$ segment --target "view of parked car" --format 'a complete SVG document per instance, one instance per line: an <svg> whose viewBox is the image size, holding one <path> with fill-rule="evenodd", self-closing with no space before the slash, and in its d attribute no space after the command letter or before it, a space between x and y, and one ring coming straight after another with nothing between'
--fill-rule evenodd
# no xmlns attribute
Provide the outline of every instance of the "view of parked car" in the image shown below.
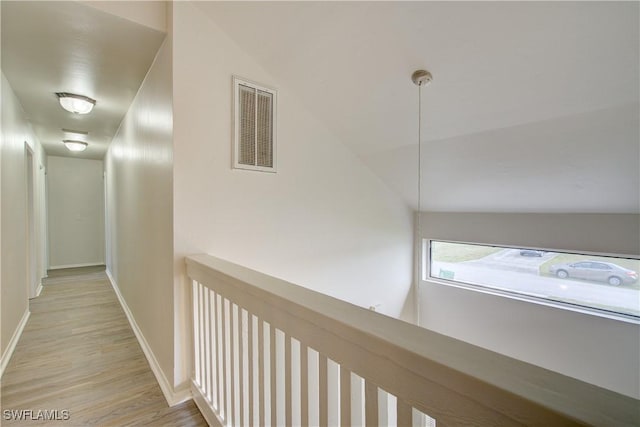
<svg viewBox="0 0 640 427"><path fill-rule="evenodd" d="M526 249L521 249L520 252L520 256L538 257L542 257L543 256L545 252L540 250Z"/></svg>
<svg viewBox="0 0 640 427"><path fill-rule="evenodd" d="M638 272L622 267L616 264L606 262L586 261L581 262L553 265L549 268L549 272L560 278L574 278L587 280L607 282L611 285L616 286L624 284L632 284L638 281Z"/></svg>

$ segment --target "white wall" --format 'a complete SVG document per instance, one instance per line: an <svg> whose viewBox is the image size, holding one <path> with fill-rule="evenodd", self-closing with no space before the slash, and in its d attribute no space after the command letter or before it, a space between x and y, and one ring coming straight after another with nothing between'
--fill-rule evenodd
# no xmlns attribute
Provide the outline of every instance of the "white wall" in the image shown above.
<svg viewBox="0 0 640 427"><path fill-rule="evenodd" d="M42 175L45 161L44 153L27 120L20 104L4 74L2 74L1 89L2 114L1 129L1 227L1 244L0 261L2 265L0 286L1 300L1 312L0 348L4 363L9 343L25 313L28 309L28 301L29 295L27 270L27 185L26 143L33 152L33 170ZM34 177L34 219L42 218L43 209L41 196L44 190L41 179ZM42 251L37 250L36 257L37 268L35 282L40 283L43 262ZM43 237L38 233L33 240L39 250L43 244ZM35 227L37 233L43 231L43 224L39 221Z"/></svg>
<svg viewBox="0 0 640 427"><path fill-rule="evenodd" d="M426 281L421 284L419 292L420 325L429 329L630 396L640 399L640 325L453 287ZM521 246L634 255L640 255L640 215L630 214L542 214L428 213L422 215L420 227L424 238Z"/></svg>
<svg viewBox="0 0 640 427"><path fill-rule="evenodd" d="M173 7L174 63L174 233L177 304L186 300L183 260L185 254L207 253L362 306L380 304L381 313L400 317L411 290L413 225L411 211L323 125L310 114L283 81L276 80L247 55L193 4L188 2L174 2ZM278 89L278 172L273 174L231 169L231 81L234 74ZM176 348L187 344L186 337L176 334ZM176 382L184 381L177 372ZM185 319L179 316L176 327Z"/></svg>
<svg viewBox="0 0 640 427"><path fill-rule="evenodd" d="M47 174L48 186L48 220L50 269L105 264L104 238L104 210L103 161L64 157L48 156L48 170Z"/></svg>
<svg viewBox="0 0 640 427"><path fill-rule="evenodd" d="M172 158L171 48L165 40L111 144L105 159L107 186L107 216L108 268L164 376L171 379L173 371L173 293Z"/></svg>

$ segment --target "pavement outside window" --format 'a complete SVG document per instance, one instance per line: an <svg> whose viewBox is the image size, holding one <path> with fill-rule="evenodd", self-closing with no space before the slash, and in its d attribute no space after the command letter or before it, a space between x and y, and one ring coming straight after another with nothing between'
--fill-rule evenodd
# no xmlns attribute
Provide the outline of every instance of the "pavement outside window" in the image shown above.
<svg viewBox="0 0 640 427"><path fill-rule="evenodd" d="M430 277L461 283L578 306L640 318L640 283L638 279L640 268L640 260L636 259L606 256L598 256L523 248L515 248L434 241L430 241Z"/></svg>

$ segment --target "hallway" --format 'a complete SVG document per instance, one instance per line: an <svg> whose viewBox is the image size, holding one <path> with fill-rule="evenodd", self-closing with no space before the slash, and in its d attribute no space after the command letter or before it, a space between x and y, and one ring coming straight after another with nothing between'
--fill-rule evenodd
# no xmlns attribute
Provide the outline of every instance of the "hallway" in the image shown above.
<svg viewBox="0 0 640 427"><path fill-rule="evenodd" d="M93 269L68 270L65 275L50 276L40 296L30 301L31 316L2 379L1 399L3 414L2 425L41 425L46 424L79 426L106 425L202 426L207 425L192 401L169 408L104 272ZM68 411L69 417L67 421L34 422L29 420L20 422L8 421L5 410L32 410L34 419L38 410L58 411L58 419L65 415L62 411Z"/></svg>

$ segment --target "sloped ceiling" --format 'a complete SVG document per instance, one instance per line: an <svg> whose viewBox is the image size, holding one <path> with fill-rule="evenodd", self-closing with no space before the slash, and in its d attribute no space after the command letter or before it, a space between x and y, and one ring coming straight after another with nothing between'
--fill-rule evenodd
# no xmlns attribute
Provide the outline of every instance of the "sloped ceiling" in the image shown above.
<svg viewBox="0 0 640 427"><path fill-rule="evenodd" d="M412 206L417 208L417 90L409 78L414 69L427 68L434 74L434 83L423 90L422 187L422 209L435 211L536 212L640 212L639 59L639 3L633 2L199 2L195 4L237 43L305 102L308 108L365 162L372 170Z"/></svg>

